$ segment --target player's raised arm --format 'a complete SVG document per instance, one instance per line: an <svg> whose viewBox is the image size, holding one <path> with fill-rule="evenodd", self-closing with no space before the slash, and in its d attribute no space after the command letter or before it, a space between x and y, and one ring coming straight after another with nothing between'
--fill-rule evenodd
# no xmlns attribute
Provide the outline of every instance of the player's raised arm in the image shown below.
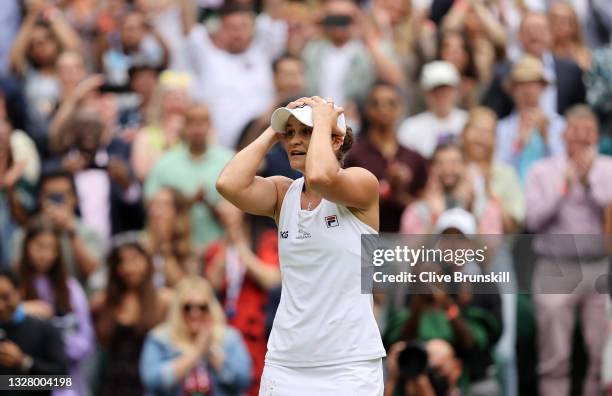
<svg viewBox="0 0 612 396"><path fill-rule="evenodd" d="M245 212L257 215L269 216L274 218L280 201L278 198L282 192L283 186L291 184L291 180L282 176L274 176L266 178L255 175L268 150L281 138L270 126L260 136L249 145L234 156L221 173L216 183L216 188L223 197Z"/></svg>
<svg viewBox="0 0 612 396"><path fill-rule="evenodd" d="M341 167L336 153L340 150L346 138L346 131L339 130L337 126L337 120L344 109L334 106L333 102L324 100L318 97L304 99L306 105L312 106L314 127L306 158L305 176L307 185L327 200L353 208L364 210L369 209L378 202L379 186L377 178L366 169L357 167L345 169Z"/></svg>

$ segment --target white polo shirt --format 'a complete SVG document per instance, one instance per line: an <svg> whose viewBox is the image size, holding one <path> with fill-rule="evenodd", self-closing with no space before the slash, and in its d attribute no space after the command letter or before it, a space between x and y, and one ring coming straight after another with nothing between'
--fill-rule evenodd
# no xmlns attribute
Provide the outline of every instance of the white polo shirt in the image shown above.
<svg viewBox="0 0 612 396"><path fill-rule="evenodd" d="M263 114L274 100L272 61L284 51L287 35L286 23L272 19L263 13L256 20L256 34L251 44L245 52L238 54L233 54L216 47L211 40L205 27L201 25L194 27L188 37L188 43L190 60L196 79L193 93L196 99L205 103L210 107L217 142L228 148L233 148L243 129L249 121Z"/></svg>

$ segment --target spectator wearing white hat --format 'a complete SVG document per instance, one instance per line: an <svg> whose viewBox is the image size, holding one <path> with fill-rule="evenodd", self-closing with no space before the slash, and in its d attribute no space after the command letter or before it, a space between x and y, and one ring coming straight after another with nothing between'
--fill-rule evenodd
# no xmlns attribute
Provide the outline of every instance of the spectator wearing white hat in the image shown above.
<svg viewBox="0 0 612 396"><path fill-rule="evenodd" d="M458 108L460 76L456 68L451 63L443 61L434 61L424 66L420 81L421 87L425 94L427 110L403 121L398 132L398 139L401 144L418 152L426 158L430 158L438 144L456 139L460 134L467 120L467 112Z"/></svg>

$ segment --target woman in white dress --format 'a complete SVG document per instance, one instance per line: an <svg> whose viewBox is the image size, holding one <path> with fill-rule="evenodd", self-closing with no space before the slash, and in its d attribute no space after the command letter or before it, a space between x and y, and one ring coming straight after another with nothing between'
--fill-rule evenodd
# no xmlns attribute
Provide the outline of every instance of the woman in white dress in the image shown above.
<svg viewBox="0 0 612 396"><path fill-rule="evenodd" d="M342 169L342 161L352 144L353 138L350 128L346 127L342 108L334 106L332 101L314 97L300 99L274 112L271 126L230 161L217 180L217 190L228 200L246 212L274 218L279 228L279 252L282 280L281 298L270 336L259 396L351 395L376 396L383 394L382 358L385 354L372 309L372 294L361 294L361 234L376 234L379 226L378 182L375 176L365 169L357 167ZM277 141L282 141L292 167L305 175L294 181L283 176L260 177L255 174L268 151Z"/></svg>

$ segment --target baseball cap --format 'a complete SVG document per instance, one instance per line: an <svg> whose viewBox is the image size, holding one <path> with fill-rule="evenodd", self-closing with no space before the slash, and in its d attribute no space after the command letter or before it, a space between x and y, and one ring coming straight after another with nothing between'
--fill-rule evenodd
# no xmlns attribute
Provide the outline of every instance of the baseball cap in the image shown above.
<svg viewBox="0 0 612 396"><path fill-rule="evenodd" d="M456 207L445 211L441 214L434 228L436 233L441 233L449 229L455 229L467 236L476 234L477 230L477 226L476 221L473 215L464 209Z"/></svg>
<svg viewBox="0 0 612 396"><path fill-rule="evenodd" d="M303 106L291 109L286 107L280 107L273 112L271 119L271 125L274 130L281 133L285 131L288 118L293 115L296 119L306 126L313 127L314 125L312 114L312 108L308 105L303 105ZM339 114L337 121L337 129L343 137L346 133L346 122L344 114Z"/></svg>
<svg viewBox="0 0 612 396"><path fill-rule="evenodd" d="M434 61L425 65L422 72L420 83L423 90L427 91L440 86L458 86L460 79L459 73L454 65L445 61Z"/></svg>

